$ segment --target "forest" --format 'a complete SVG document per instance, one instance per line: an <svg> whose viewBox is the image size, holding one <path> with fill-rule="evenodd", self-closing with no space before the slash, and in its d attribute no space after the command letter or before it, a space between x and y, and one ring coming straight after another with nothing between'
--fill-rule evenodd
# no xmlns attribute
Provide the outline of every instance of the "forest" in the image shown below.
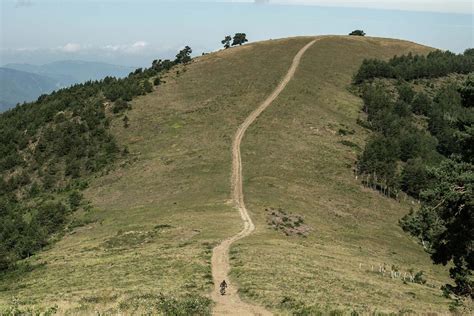
<svg viewBox="0 0 474 316"><path fill-rule="evenodd" d="M110 77L97 81L91 81L40 96L36 102L22 104L0 115L0 273L17 268L18 260L30 256L51 242L63 229L69 221L69 215L83 205L81 190L87 187L87 177L99 172L114 164L117 159L127 154L127 148L120 148L109 129L111 119L130 108L129 101L136 97L153 91L153 85L159 85L161 76L175 65L190 62L191 47L186 47L177 54L175 60L155 60L149 68L136 70L123 79Z"/></svg>
<svg viewBox="0 0 474 316"><path fill-rule="evenodd" d="M409 80L424 78L434 78L446 76L452 73L467 74L474 71L474 49L468 49L462 54L455 54L449 51L441 51L439 50L433 51L426 55L414 55L410 53L402 56L395 56L387 61L375 59L365 59L354 78L354 83L359 84L369 79L378 78L389 78Z"/></svg>
<svg viewBox="0 0 474 316"><path fill-rule="evenodd" d="M401 219L400 224L403 229L419 239L431 256L434 263L445 265L452 262L450 273L455 285L447 284L443 289L446 294L474 297L474 282L471 275L474 265L474 253L472 247L474 232L474 76L474 49L469 49L458 55L449 52L433 51L426 56L414 55L396 56L388 61L376 60L365 60L354 77L354 82L363 100L363 111L367 119L358 122L373 132L358 160L356 169L364 184L375 189L388 196L400 199L403 193L420 202L420 206Z"/></svg>

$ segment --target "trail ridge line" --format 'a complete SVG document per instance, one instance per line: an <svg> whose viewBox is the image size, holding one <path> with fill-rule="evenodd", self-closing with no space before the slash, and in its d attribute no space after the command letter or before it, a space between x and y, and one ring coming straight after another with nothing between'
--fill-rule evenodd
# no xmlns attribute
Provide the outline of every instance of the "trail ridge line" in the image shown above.
<svg viewBox="0 0 474 316"><path fill-rule="evenodd" d="M223 241L213 249L213 253L211 262L214 285L214 290L212 294L212 298L216 304L213 311L213 315L273 315L262 307L242 302L237 292L237 287L230 282L228 275L230 270L229 255L229 247L236 241L248 236L255 230L255 226L245 206L242 181L242 167L240 145L247 129L256 119L278 96L282 92L293 77L296 71L302 57L308 48L312 46L319 38L313 40L304 46L295 56L287 73L274 91L251 113L239 127L234 137L232 147L232 175L231 179L232 197L234 203L240 214L244 224L244 228L237 234ZM219 291L222 280L226 280L228 287L225 295L220 295Z"/></svg>

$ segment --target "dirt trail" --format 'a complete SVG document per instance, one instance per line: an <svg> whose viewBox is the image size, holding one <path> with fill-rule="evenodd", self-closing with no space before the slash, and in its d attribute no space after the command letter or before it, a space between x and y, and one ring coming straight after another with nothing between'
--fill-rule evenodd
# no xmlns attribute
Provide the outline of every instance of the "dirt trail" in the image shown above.
<svg viewBox="0 0 474 316"><path fill-rule="evenodd" d="M284 89L288 83L293 77L300 62L301 58L307 49L319 39L315 39L303 47L294 57L292 64L287 73L278 86L257 109L252 112L239 127L234 137L232 148L232 177L231 181L232 191L232 197L235 204L239 211L244 224L243 230L230 238L225 240L213 249L212 262L212 272L214 284L214 289L212 297L216 305L213 311L214 315L271 315L271 313L262 307L248 304L241 301L238 295L236 286L230 282L228 275L230 268L228 252L232 243L251 234L255 227L247 211L244 201L242 182L242 167L240 147L242 139L247 129L255 120L278 96ZM221 281L225 279L229 286L224 296L219 295L219 286Z"/></svg>

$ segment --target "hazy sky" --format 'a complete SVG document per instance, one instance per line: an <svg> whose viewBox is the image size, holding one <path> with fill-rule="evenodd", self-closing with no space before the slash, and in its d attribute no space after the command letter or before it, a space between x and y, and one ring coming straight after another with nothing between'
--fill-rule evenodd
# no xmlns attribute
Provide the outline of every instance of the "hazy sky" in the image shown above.
<svg viewBox="0 0 474 316"><path fill-rule="evenodd" d="M264 4L292 4L315 5L333 6L354 7L389 9L415 11L447 12L454 13L473 13L473 0L380 0L376 1L364 0L248 0L236 1L228 0L231 2L252 2Z"/></svg>
<svg viewBox="0 0 474 316"><path fill-rule="evenodd" d="M226 35L244 31L252 41L298 35L345 34L357 28L365 30L368 35L408 39L439 48L460 52L474 44L473 0L383 0L375 1L353 0L269 0L246 1L218 0L177 0L173 1L155 0L1 0L0 43L0 65L13 62L43 63L64 59L82 59L136 66L148 65L154 58L171 57L184 45L190 45L197 54L219 48L221 39Z"/></svg>

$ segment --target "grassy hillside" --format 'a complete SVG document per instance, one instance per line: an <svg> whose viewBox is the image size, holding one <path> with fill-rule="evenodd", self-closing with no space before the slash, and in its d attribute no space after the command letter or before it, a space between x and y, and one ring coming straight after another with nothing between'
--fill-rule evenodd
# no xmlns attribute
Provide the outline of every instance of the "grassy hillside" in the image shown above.
<svg viewBox="0 0 474 316"><path fill-rule="evenodd" d="M190 65L175 69L153 93L137 98L127 113L130 126L124 129L121 117L112 122L112 131L121 146L127 146L130 153L128 160L109 173L93 179L84 196L92 202L93 209L77 216L91 223L68 234L49 249L28 259L35 269L17 276L10 275L0 287L0 306L10 305L14 297L16 304L36 307L58 305L61 312L124 311L147 311L161 294L179 299L189 294L207 295L211 289L210 257L213 246L241 229L240 217L230 204L231 139L238 125L273 89L287 70L294 54L311 39L300 37L251 44L199 57ZM354 178L351 168L368 132L356 124L362 102L348 91L352 76L364 57L387 58L410 51L424 53L431 49L416 44L394 40L345 37L326 37L308 50L293 80L273 105L250 128L242 143L244 186L247 205L257 226L256 232L231 250L232 277L241 285L241 297L263 304L273 311L289 312L299 310L304 306L318 305L318 309L338 309L365 311L446 311L447 303L438 288L448 279L445 269L432 265L427 254L397 226L397 220L408 211L409 205L390 200L364 187ZM268 226L266 208L279 208L302 217L311 230L307 237L288 236ZM403 282L377 273L380 264L395 265L402 271L425 271L429 286ZM339 130L351 131L345 136L340 136Z"/></svg>
<svg viewBox="0 0 474 316"><path fill-rule="evenodd" d="M428 48L405 42L377 39L339 38L320 41L308 51L294 79L273 106L259 118L259 122L251 128L242 148L247 203L257 222L258 232L244 241L236 249L234 276L240 280L245 295L272 306L293 307L300 301L306 305L319 305L321 309L341 307L367 311L397 311L401 310L440 311L445 303L440 296L440 277L446 276L443 269L432 265L427 255L397 227L397 220L406 213L409 205L383 198L379 194L362 187L354 177L353 169L358 148L362 148L368 131L355 124L361 105L360 101L347 90L353 74L364 56L387 57L411 51L420 53L427 52ZM312 228L308 238L289 237L265 227L267 216L265 208L279 208L303 216L306 224ZM379 265L396 266L403 272L424 270L434 288L410 284L406 285L399 279L391 279L388 272L384 277L377 273Z"/></svg>

